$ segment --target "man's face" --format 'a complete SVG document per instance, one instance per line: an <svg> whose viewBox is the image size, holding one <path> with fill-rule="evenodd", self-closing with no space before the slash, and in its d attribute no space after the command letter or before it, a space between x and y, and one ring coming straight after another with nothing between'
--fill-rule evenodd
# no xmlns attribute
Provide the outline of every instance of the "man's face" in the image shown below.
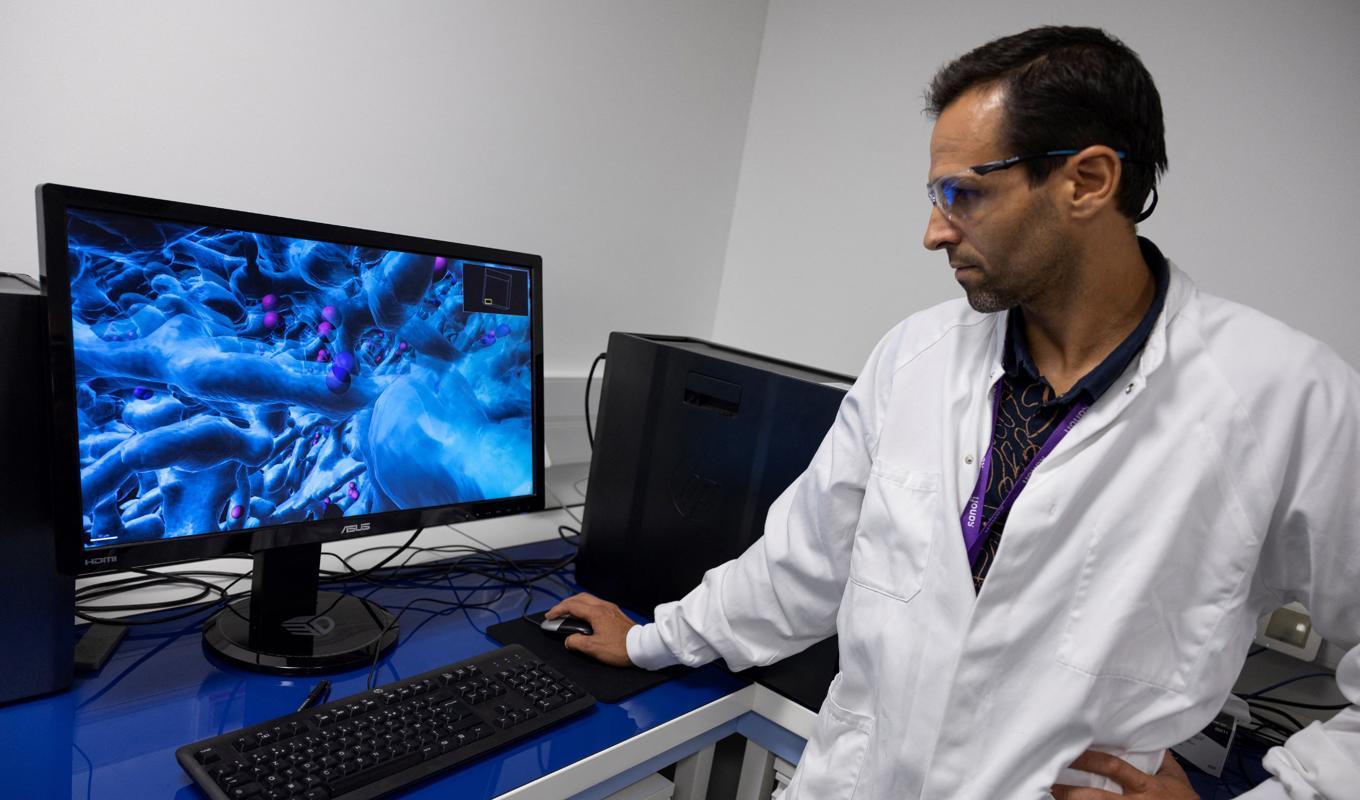
<svg viewBox="0 0 1360 800"><path fill-rule="evenodd" d="M1061 218L1049 192L1056 175L1037 187L1031 187L1022 165L982 175L963 174L960 186L967 192L969 213L950 220L933 205L923 243L927 249L945 251L971 306L979 312L998 312L1043 297L1051 287L1067 284L1076 264L1075 249L1062 229ZM999 135L1004 112L1002 93L995 89L974 89L962 95L939 114L932 136L929 180L964 172L971 166L1022 154L1006 152Z"/></svg>

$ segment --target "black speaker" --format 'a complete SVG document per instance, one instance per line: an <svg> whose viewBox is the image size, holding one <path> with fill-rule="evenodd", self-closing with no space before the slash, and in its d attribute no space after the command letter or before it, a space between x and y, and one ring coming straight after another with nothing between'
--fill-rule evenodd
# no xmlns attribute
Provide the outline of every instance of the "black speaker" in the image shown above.
<svg viewBox="0 0 1360 800"><path fill-rule="evenodd" d="M4 448L0 457L0 704L64 690L72 683L74 635L73 599L74 579L59 568L58 543L53 529L50 500L51 386L48 371L47 319L44 298L37 284L23 276L0 273L0 444Z"/></svg>

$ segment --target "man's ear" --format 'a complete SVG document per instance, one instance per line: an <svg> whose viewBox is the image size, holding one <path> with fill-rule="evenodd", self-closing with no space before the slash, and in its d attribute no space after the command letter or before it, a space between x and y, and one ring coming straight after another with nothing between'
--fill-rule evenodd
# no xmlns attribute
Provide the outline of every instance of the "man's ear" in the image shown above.
<svg viewBox="0 0 1360 800"><path fill-rule="evenodd" d="M1070 157L1063 169L1063 200L1067 206L1069 214L1075 219L1085 220L1094 218L1106 208L1115 204L1122 175L1122 162L1116 151L1106 145L1093 145L1082 150Z"/></svg>

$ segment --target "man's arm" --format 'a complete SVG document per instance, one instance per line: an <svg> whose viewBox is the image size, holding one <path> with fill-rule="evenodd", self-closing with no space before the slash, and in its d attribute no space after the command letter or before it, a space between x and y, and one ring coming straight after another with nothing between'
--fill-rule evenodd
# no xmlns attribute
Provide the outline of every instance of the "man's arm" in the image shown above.
<svg viewBox="0 0 1360 800"><path fill-rule="evenodd" d="M1258 577L1285 602L1296 600L1308 607L1315 629L1332 643L1348 649L1337 668L1337 686L1352 705L1325 723L1314 723L1268 752L1263 764L1275 777L1242 796L1256 800L1323 798L1329 800L1360 797L1360 377L1329 350L1314 359L1308 370L1320 378L1308 381L1303 402L1293 419L1275 421L1288 425L1292 440L1289 464L1279 502L1261 560Z"/></svg>
<svg viewBox="0 0 1360 800"><path fill-rule="evenodd" d="M679 601L657 606L654 624L639 627L613 625L621 614L611 604L578 594L548 612L549 618L568 613L588 619L597 631L589 644L570 636L566 645L611 663L621 663L620 656L643 668L657 669L679 663L696 666L721 657L734 669L772 663L834 633L836 616L849 572L850 554L885 398L890 387L897 329L879 342L861 375L840 406L837 417L806 471L773 503L767 515L763 536L740 556L707 572L700 585ZM595 620L603 620L608 631L601 631Z"/></svg>

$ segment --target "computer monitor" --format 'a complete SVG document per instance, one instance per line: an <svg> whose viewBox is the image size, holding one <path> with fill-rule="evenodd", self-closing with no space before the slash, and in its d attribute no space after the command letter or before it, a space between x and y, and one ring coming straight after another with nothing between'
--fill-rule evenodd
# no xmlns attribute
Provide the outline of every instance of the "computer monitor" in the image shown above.
<svg viewBox="0 0 1360 800"><path fill-rule="evenodd" d="M205 625L204 645L233 664L270 671L313 672L350 668L372 660L398 638L393 618L380 606L346 594L318 591L320 550L326 542L544 508L541 258L535 255L56 185L38 186L40 255L48 302L53 398L55 528L69 570L86 574L242 553L254 554L251 593L219 613Z"/></svg>

